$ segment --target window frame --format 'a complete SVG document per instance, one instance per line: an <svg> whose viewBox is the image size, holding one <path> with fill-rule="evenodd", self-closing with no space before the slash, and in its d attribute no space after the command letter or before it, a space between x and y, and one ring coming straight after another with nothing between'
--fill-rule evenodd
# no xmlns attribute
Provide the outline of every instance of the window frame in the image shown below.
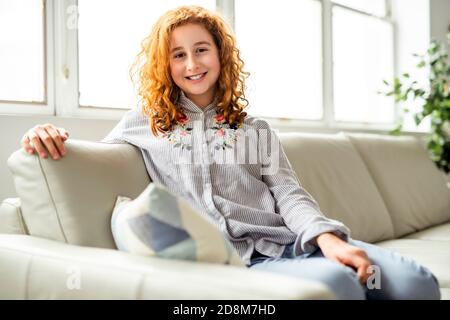
<svg viewBox="0 0 450 320"><path fill-rule="evenodd" d="M84 106L79 104L78 42L78 28L72 29L66 28L67 15L71 15L75 14L73 8L78 9L78 0L47 0L50 1L56 1L55 11L55 15L58 19L56 24L57 34L56 42L61 44L56 55L56 63L60 71L56 76L57 87L56 94L56 114L62 116L96 119L120 119L130 108L112 108L92 106ZM229 18L228 13L234 11L234 7L229 7L227 1L222 1L216 0L216 9L221 10L226 18ZM64 47L68 49L63 50Z"/></svg>
<svg viewBox="0 0 450 320"><path fill-rule="evenodd" d="M322 27L322 59L323 63L322 70L322 91L323 111L322 118L317 120L309 120L274 117L266 118L272 125L283 130L292 130L328 132L338 132L343 130L354 131L362 131L378 133L389 131L394 128L399 116L399 106L396 102L394 105L394 122L391 124L364 122L336 121L334 117L334 88L333 81L334 77L333 68L333 36L332 15L333 7L336 6L364 15L389 22L392 26L393 33L393 64L394 76L398 75L397 66L397 46L396 27L395 22L392 16L392 0L384 0L386 4L386 16L382 17L356 9L336 3L331 0L313 0L321 3L322 11L321 19ZM234 30L234 10L228 13ZM234 9L234 0L230 0L231 5L229 7Z"/></svg>
<svg viewBox="0 0 450 320"><path fill-rule="evenodd" d="M90 106L81 106L79 103L79 85L78 62L78 0L47 0L54 2L55 26L55 63L57 67L55 75L56 85L56 93L55 97L56 107L56 116L96 119L120 119L128 109L124 108L109 108ZM75 23L75 28L67 28L68 21Z"/></svg>
<svg viewBox="0 0 450 320"><path fill-rule="evenodd" d="M327 72L330 76L331 83L326 83L329 90L328 95L330 99L329 103L325 106L329 108L329 126L339 128L349 128L353 129L364 128L379 130L390 130L399 119L399 105L394 102L394 116L393 123L376 123L356 121L348 121L336 120L334 116L334 87L333 83L334 79L334 72L332 63L333 57L333 46L332 15L333 7L338 7L369 17L387 22L391 25L393 34L392 36L393 42L393 51L392 64L394 77L398 75L397 66L397 48L396 25L392 15L392 5L391 0L384 0L386 9L385 16L380 16L346 6L338 3L334 3L333 0L320 0L320 1L329 3L329 9L325 12L328 18L322 20L329 20L330 28L327 32L327 36L329 37L329 42L327 42L327 50L329 50L329 58L323 60L329 63Z"/></svg>
<svg viewBox="0 0 450 320"><path fill-rule="evenodd" d="M30 101L32 102L9 100L0 100L0 114L17 114L22 115L26 114L45 115L53 115L55 112L55 108L54 95L55 91L53 73L54 75L54 66L52 62L54 55L53 45L54 41L53 24L53 16L52 3L47 0L41 0L41 8L43 12L42 16L43 36L43 64L44 70L43 74L44 96L43 101Z"/></svg>

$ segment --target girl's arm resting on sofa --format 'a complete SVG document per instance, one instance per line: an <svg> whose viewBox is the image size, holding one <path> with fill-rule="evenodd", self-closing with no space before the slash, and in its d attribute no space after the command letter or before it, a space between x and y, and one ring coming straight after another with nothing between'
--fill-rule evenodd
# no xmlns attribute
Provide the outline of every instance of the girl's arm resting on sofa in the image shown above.
<svg viewBox="0 0 450 320"><path fill-rule="evenodd" d="M48 152L55 161L65 156L66 152L64 145L64 142L69 138L69 133L63 128L59 128L49 123L45 124L37 125L27 131L23 136L21 140L21 145L24 150L30 154L32 154L36 151L41 158L47 158L47 154Z"/></svg>

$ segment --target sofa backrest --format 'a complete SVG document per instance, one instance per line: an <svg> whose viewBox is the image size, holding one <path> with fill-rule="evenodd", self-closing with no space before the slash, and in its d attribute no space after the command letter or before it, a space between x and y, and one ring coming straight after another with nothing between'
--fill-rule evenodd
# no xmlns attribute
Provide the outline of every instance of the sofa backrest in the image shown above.
<svg viewBox="0 0 450 320"><path fill-rule="evenodd" d="M30 155L21 149L13 153L8 160L8 165L12 173L17 193L21 200L21 206L22 214L30 235L56 240L76 245L110 248L115 248L110 226L111 214L118 194L132 198L137 197L150 182L143 159L139 150L129 144L115 144L81 141L71 139L66 142L67 155L62 160L42 159L35 155Z"/></svg>
<svg viewBox="0 0 450 320"><path fill-rule="evenodd" d="M394 137L369 134L347 134L350 140L358 151L370 172L391 216L394 228L394 236L399 237L450 220L450 193L447 186L448 178L436 166L430 158L426 150L417 138L409 136Z"/></svg>
<svg viewBox="0 0 450 320"><path fill-rule="evenodd" d="M343 134L280 133L279 137L288 158L299 179L300 183L317 201L322 211L327 217L341 221L350 228L352 238L368 242L374 242L392 238L394 234L392 222L383 200L369 172L360 156L347 137Z"/></svg>
<svg viewBox="0 0 450 320"><path fill-rule="evenodd" d="M394 238L450 220L450 193L446 185L447 180L429 158L425 150L414 138L406 137L399 138L379 135L279 133L281 143L301 183L317 201L323 213L330 218L341 221L350 228L354 239L373 242ZM126 144L114 144L71 140L65 142L68 152L63 161L43 159L19 149L8 158L8 165L13 175L16 190L21 202L20 207L22 216L30 235L61 241L76 245L111 248L115 248L110 227L111 214L118 194L135 199L150 182L141 153L136 147Z"/></svg>

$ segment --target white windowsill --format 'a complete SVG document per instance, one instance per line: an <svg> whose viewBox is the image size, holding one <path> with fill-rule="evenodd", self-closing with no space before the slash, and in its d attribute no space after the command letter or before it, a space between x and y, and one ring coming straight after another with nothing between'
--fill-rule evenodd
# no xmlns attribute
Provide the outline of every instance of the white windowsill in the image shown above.
<svg viewBox="0 0 450 320"><path fill-rule="evenodd" d="M322 133L337 133L342 131L381 134L387 134L395 127L391 125L383 125L368 123L335 123L331 125L327 125L322 121L313 121L293 119L286 119L268 118L260 117L267 120L273 129L282 132L288 132L292 131L299 132ZM106 110L102 108L85 108L85 112L81 112L71 115L56 115L44 112L40 113L22 112L10 112L4 113L0 105L0 117L24 117L28 118L32 117L41 118L41 117L59 119L88 120L102 120L109 121L114 120L119 121L121 118L129 109L119 109L121 110L110 109ZM422 138L429 134L425 132L412 131L404 130L401 135L410 135Z"/></svg>

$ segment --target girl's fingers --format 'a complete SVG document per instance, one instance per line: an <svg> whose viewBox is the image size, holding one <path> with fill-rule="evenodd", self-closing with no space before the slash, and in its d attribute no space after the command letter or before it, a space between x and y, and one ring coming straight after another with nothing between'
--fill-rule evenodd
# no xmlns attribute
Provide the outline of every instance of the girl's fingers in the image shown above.
<svg viewBox="0 0 450 320"><path fill-rule="evenodd" d="M29 153L32 154L34 153L34 148L31 146L29 136L28 138L28 134L26 134L22 137L21 141L21 145L24 150Z"/></svg>
<svg viewBox="0 0 450 320"><path fill-rule="evenodd" d="M363 284L365 283L367 279L366 278L366 268L364 266L360 266L358 269L357 273L359 281Z"/></svg>
<svg viewBox="0 0 450 320"><path fill-rule="evenodd" d="M364 284L366 283L369 276L370 276L367 271L370 264L367 260L361 257L358 257L356 262L357 268L357 274L359 279L362 284Z"/></svg>
<svg viewBox="0 0 450 320"><path fill-rule="evenodd" d="M58 159L60 156L64 156L66 152L65 151L64 141L58 129L54 127L50 126L49 126L45 128L45 129L50 137L51 137L52 144L56 146L56 152L54 153L51 152L52 156L54 159Z"/></svg>
<svg viewBox="0 0 450 320"><path fill-rule="evenodd" d="M367 269L370 265L370 262L367 256L367 259L366 256L365 252L353 252L348 255L346 255L342 262L346 265L352 268L357 274L360 283L365 284L369 276L368 272L367 274Z"/></svg>
<svg viewBox="0 0 450 320"><path fill-rule="evenodd" d="M39 137L35 131L34 130L30 130L28 134L28 135L30 141L33 145L36 150L41 158L45 158L47 157L47 153Z"/></svg>
<svg viewBox="0 0 450 320"><path fill-rule="evenodd" d="M59 133L63 142L67 140L69 137L69 133L63 128L57 128L57 130Z"/></svg>
<svg viewBox="0 0 450 320"><path fill-rule="evenodd" d="M41 140L52 157L54 160L59 159L60 155L55 145L57 142L53 139L57 139L55 135L58 135L53 128L49 127L45 128L46 127L37 129L37 132ZM61 139L60 142L62 143Z"/></svg>
<svg viewBox="0 0 450 320"><path fill-rule="evenodd" d="M68 139L69 134L65 129L61 128L57 128L51 124L46 124L42 125L38 125L31 129L22 137L21 142L22 148L27 152L31 154L36 150L41 158L46 158L48 153L56 160L65 155L66 153L64 141Z"/></svg>
<svg viewBox="0 0 450 320"><path fill-rule="evenodd" d="M64 139L67 139L69 137L69 133L63 128L57 128L55 129L59 132L60 136Z"/></svg>

